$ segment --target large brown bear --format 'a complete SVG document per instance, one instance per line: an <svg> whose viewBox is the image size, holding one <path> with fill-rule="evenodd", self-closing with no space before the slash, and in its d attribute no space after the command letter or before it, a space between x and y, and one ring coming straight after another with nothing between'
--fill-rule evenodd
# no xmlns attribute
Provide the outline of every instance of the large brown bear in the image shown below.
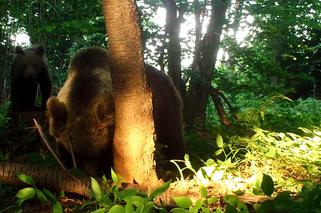
<svg viewBox="0 0 321 213"><path fill-rule="evenodd" d="M59 145L72 154L76 160L78 167L84 170L91 175L96 175L101 171L106 171L112 164L112 145L114 129L114 103L107 51L100 48L89 48L77 54L72 60L70 65L68 77L64 85L61 89L57 97L51 97L47 102L49 125L49 132L55 138ZM185 152L185 148L183 140L182 119L182 102L178 92L174 86L171 80L166 74L161 72L150 66L146 65L146 71L147 81L152 90L153 112L157 142L163 144L163 155L168 159L182 159Z"/></svg>
<svg viewBox="0 0 321 213"><path fill-rule="evenodd" d="M15 49L15 57L11 69L11 94L12 112L23 112L39 110L45 110L46 102L51 94L51 79L48 72L48 66L44 57L44 48L41 44L40 46L23 49L18 45ZM35 103L37 95L37 91L38 85L40 86L41 98L41 107L36 107Z"/></svg>

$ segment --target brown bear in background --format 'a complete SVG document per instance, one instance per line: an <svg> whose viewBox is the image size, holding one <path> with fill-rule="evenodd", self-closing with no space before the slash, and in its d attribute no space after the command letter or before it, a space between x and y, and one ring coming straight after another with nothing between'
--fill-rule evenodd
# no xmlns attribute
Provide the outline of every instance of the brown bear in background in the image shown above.
<svg viewBox="0 0 321 213"><path fill-rule="evenodd" d="M68 152L74 154L78 167L84 170L89 174L94 176L98 175L100 171L107 171L112 165L112 147L114 128L114 103L112 86L107 51L101 48L89 48L77 54L72 60L70 65L68 77L64 85L61 89L57 97L51 97L47 102L49 125L49 132L56 140L59 146ZM182 119L182 102L178 92L174 86L171 80L167 75L148 65L145 65L146 70L147 82L150 87L152 92L153 110L153 115L155 124L156 142L164 145L162 152L166 159L182 159L185 152L185 148L183 140Z"/></svg>
<svg viewBox="0 0 321 213"><path fill-rule="evenodd" d="M41 45L23 49L19 45L15 49L15 57L11 69L11 96L12 112L24 112L41 110L45 110L46 102L51 94L51 79L48 72L48 66L46 61L44 58L44 47ZM37 95L37 90L39 84L42 99L40 107L36 107L35 103Z"/></svg>

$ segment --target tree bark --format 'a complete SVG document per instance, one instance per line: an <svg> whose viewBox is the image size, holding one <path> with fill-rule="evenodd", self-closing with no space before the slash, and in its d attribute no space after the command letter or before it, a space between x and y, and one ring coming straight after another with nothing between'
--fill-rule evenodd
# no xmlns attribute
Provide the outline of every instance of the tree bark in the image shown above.
<svg viewBox="0 0 321 213"><path fill-rule="evenodd" d="M192 126L196 120L200 122L201 125L204 125L206 116L206 110L208 101L209 91L207 88L207 84L211 84L213 77L213 70L215 67L215 65L220 43L220 38L225 20L225 15L228 5L228 0L212 0L211 5L212 10L211 15L210 22L208 26L207 31L202 40L198 57L199 57L199 60L195 62L195 66L193 72L188 93L188 102L187 106L190 107L188 118L188 126Z"/></svg>
<svg viewBox="0 0 321 213"><path fill-rule="evenodd" d="M109 52L111 63L111 70L113 87L115 94L115 131L113 147L114 161L114 166L116 173L129 183L136 182L139 184L147 184L151 185L158 181L156 174L154 156L155 145L153 140L154 126L152 115L152 105L151 92L147 87L144 69L143 54L141 43L141 34L138 22L135 5L132 0L103 0L103 10L109 41Z"/></svg>
<svg viewBox="0 0 321 213"><path fill-rule="evenodd" d="M183 18L183 13L178 11L175 0L165 0L164 4L166 9L166 34L168 34L169 41L167 46L168 52L168 74L172 79L174 84L179 91L183 98L185 94L185 85L181 78L181 49L179 36L180 30L181 19Z"/></svg>

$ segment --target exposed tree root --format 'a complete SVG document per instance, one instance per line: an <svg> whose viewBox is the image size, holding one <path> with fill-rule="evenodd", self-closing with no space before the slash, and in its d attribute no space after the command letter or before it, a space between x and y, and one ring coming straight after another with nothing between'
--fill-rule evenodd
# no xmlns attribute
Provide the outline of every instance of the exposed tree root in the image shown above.
<svg viewBox="0 0 321 213"><path fill-rule="evenodd" d="M75 193L86 197L90 197L89 191L90 191L90 177L82 177L76 176L76 178L70 175L71 174L58 168L48 168L37 166L32 166L24 164L4 163L0 163L0 182L8 185L23 186L27 185L17 178L17 173L22 173L31 176L34 180L38 188L47 188L54 191L59 192L61 191ZM182 182L174 182L167 191L157 198L156 203L168 206L173 206L174 203L172 198L178 196L187 196L194 200L200 199L199 187L193 183L188 181ZM263 196L243 195L238 197L242 202L249 203L260 203L270 198ZM124 184L120 187L123 189L129 189L129 188L138 190L147 194L151 193L155 187L144 186L136 184ZM222 190L220 190L220 186L216 185L208 189L208 196L222 197L223 195L218 193ZM113 186L110 184L107 188Z"/></svg>

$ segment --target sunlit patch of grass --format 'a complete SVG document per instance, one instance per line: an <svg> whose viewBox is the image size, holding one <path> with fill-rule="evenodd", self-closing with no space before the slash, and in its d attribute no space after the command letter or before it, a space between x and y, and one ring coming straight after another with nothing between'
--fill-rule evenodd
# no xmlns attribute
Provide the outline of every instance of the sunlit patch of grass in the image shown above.
<svg viewBox="0 0 321 213"><path fill-rule="evenodd" d="M271 176L275 182L276 186L276 191L290 191L294 193L300 191L305 181L314 181L318 180L321 174L321 161L320 157L321 149L321 128L316 127L312 129L300 128L302 135L292 133L272 132L258 128L253 128L254 134L246 137L236 136L226 137L225 142L219 135L214 143L216 148L212 153L213 158L209 159L204 162L204 166L195 172L194 179L199 185L208 186L212 184L220 184L221 193L226 194L230 193L239 194L245 193L256 194L262 194L261 186L261 182L263 174L267 174Z"/></svg>

